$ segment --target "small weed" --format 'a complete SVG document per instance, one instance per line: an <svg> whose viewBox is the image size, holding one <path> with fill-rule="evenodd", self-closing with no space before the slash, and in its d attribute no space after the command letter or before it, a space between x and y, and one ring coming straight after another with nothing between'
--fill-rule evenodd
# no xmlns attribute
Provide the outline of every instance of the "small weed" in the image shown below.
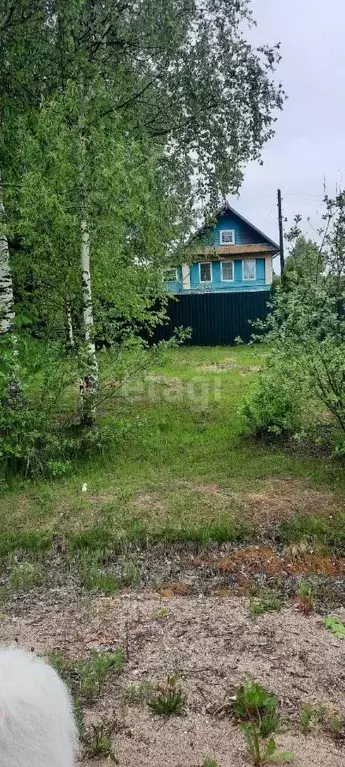
<svg viewBox="0 0 345 767"><path fill-rule="evenodd" d="M160 716L166 717L174 715L177 716L181 716L184 712L187 697L177 685L177 677L174 675L168 677L166 684L158 686L154 694L148 702L148 706L153 713Z"/></svg>
<svg viewBox="0 0 345 767"><path fill-rule="evenodd" d="M344 729L344 722L338 714L333 714L330 718L328 724L328 726L330 733L336 737L343 737Z"/></svg>
<svg viewBox="0 0 345 767"><path fill-rule="evenodd" d="M267 591L259 598L254 598L250 600L249 605L249 610L252 616L256 616L264 613L270 611L277 611L282 610L283 602L279 595L274 591Z"/></svg>
<svg viewBox="0 0 345 767"><path fill-rule="evenodd" d="M312 727L316 725L324 722L326 713L326 708L321 703L316 705L307 705L302 708L300 714L300 719L302 731L305 733L310 731Z"/></svg>
<svg viewBox="0 0 345 767"><path fill-rule="evenodd" d="M341 639L345 639L345 624L339 619L335 616L327 616L323 622L325 628L332 632L337 638Z"/></svg>
<svg viewBox="0 0 345 767"><path fill-rule="evenodd" d="M206 759L203 763L202 767L218 767L217 763L214 760L210 759Z"/></svg>
<svg viewBox="0 0 345 767"><path fill-rule="evenodd" d="M126 691L126 699L129 704L139 704L143 702L147 702L151 700L154 692L154 686L152 682L148 681L142 681L141 683L129 685Z"/></svg>
<svg viewBox="0 0 345 767"><path fill-rule="evenodd" d="M114 730L114 724L106 725L103 724L97 725L92 724L90 729L84 734L83 739L84 754L86 758L95 758L102 757L107 758L115 762L117 761L113 750L112 739L112 734Z"/></svg>
<svg viewBox="0 0 345 767"><path fill-rule="evenodd" d="M139 578L139 574L136 567L133 563L129 562L123 565L121 571L121 584L124 586L132 586L138 583Z"/></svg>
<svg viewBox="0 0 345 767"><path fill-rule="evenodd" d="M29 590L37 586L42 585L44 579L42 569L39 564L29 563L22 563L13 567L11 573L11 585L14 590L21 589Z"/></svg>
<svg viewBox="0 0 345 767"><path fill-rule="evenodd" d="M75 721L77 726L80 739L82 739L84 734L84 711L82 703L80 698L76 697L73 700L73 706Z"/></svg>
<svg viewBox="0 0 345 767"><path fill-rule="evenodd" d="M98 590L104 594L109 595L116 593L119 589L119 585L115 576L111 573L103 569L99 566L100 558L99 554L96 554L91 557L87 555L81 558L81 563L80 572L82 584L87 590Z"/></svg>
<svg viewBox="0 0 345 767"><path fill-rule="evenodd" d="M165 608L161 608L163 609L158 610L153 613L153 618L157 620L165 620L169 615L169 613L167 609Z"/></svg>
<svg viewBox="0 0 345 767"><path fill-rule="evenodd" d="M57 651L53 651L50 656L50 660L51 664L68 685L73 695L82 703L87 702L91 703L95 701L100 694L107 678L111 673L118 672L123 669L124 659L122 652L100 654L95 651L92 652L89 660L78 660L74 663L65 660L61 654Z"/></svg>
<svg viewBox="0 0 345 767"><path fill-rule="evenodd" d="M302 731L305 733L309 732L311 728L312 717L313 713L313 707L311 706L306 705L301 709L300 716L300 720Z"/></svg>
<svg viewBox="0 0 345 767"><path fill-rule="evenodd" d="M277 712L278 699L257 682L245 682L237 691L233 709L246 740L248 751L254 767L259 767L273 761L289 761L293 756L289 753L279 753L273 734L278 731L280 724L280 718Z"/></svg>
<svg viewBox="0 0 345 767"><path fill-rule="evenodd" d="M312 586L305 581L301 580L298 586L297 591L297 604L300 610L306 615L310 614L314 609L315 604L314 599L313 590Z"/></svg>
<svg viewBox="0 0 345 767"><path fill-rule="evenodd" d="M307 705L301 709L300 716L301 727L303 732L306 733L310 732L314 727L320 724L324 730L332 735L336 738L343 737L344 729L344 722L337 711L328 710L326 706L322 704L317 704L315 705Z"/></svg>

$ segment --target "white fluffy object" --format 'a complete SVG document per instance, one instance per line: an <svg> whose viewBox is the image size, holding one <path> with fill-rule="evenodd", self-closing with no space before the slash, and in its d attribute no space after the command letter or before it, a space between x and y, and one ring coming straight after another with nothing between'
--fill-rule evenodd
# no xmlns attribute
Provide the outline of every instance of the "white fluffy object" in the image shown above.
<svg viewBox="0 0 345 767"><path fill-rule="evenodd" d="M74 767L77 748L77 737L70 696L64 684L53 669L35 655L16 648L0 648L0 767Z"/></svg>

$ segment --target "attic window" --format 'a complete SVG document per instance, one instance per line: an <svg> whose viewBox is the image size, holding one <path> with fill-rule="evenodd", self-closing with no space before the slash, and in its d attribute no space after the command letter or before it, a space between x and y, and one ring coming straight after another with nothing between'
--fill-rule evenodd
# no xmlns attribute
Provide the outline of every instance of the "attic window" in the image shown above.
<svg viewBox="0 0 345 767"><path fill-rule="evenodd" d="M235 230L221 230L220 233L220 244L223 245L234 245L235 243Z"/></svg>

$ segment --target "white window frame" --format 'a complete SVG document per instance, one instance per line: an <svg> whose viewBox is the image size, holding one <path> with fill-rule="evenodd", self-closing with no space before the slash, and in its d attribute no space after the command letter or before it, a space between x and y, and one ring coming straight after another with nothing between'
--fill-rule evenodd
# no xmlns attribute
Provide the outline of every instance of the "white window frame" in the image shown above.
<svg viewBox="0 0 345 767"><path fill-rule="evenodd" d="M171 267L169 270L169 267L166 271L165 282L177 282L178 280L178 275L177 268ZM174 270L175 274L175 275L174 279L169 279L167 272L169 272L169 271L173 272Z"/></svg>
<svg viewBox="0 0 345 767"><path fill-rule="evenodd" d="M242 281L245 282L251 282L256 280L256 259L243 259L242 264ZM253 262L254 264L254 275L253 277L245 278L244 275L244 264L248 262Z"/></svg>
<svg viewBox="0 0 345 767"><path fill-rule="evenodd" d="M222 261L221 264L221 281L228 282L234 282L234 262L233 260L230 260L226 261ZM224 264L232 264L232 277L231 279L225 278L223 272L223 268Z"/></svg>
<svg viewBox="0 0 345 767"><path fill-rule="evenodd" d="M235 245L235 230L231 229L232 230L228 229L224 230L220 230L220 245L223 246L228 246ZM232 237L232 241L231 243L225 242L223 242L223 234L228 234L231 233Z"/></svg>
<svg viewBox="0 0 345 767"><path fill-rule="evenodd" d="M199 262L199 282L205 284L209 283L213 281L213 276L212 261L207 261L203 262ZM210 267L210 280L202 280L201 277L201 266L204 265L209 265Z"/></svg>

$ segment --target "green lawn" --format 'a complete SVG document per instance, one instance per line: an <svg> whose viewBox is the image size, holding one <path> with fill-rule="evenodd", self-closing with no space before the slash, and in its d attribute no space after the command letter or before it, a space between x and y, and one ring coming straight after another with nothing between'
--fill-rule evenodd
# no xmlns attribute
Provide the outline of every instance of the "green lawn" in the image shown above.
<svg viewBox="0 0 345 767"><path fill-rule="evenodd" d="M151 535L155 536L230 539L243 529L243 511L248 495L267 493L271 504L275 493L279 501L280 483L295 478L296 488L324 491L326 506L331 492L333 505L341 512L345 493L345 475L341 464L325 458L319 459L252 442L243 432L244 427L239 410L244 396L255 383L265 359L265 347L212 348L183 348L167 351L164 363L152 369L145 381L140 379L122 391L114 404L104 403L103 416L114 435L113 447L107 453L77 466L73 476L52 482L26 483L19 481L0 498L1 526L3 533L47 532L62 536L79 533L96 527L119 538ZM111 355L107 353L107 370L111 369ZM315 515L325 510L315 507ZM247 512L245 527L250 523ZM88 491L81 492L85 482Z"/></svg>

